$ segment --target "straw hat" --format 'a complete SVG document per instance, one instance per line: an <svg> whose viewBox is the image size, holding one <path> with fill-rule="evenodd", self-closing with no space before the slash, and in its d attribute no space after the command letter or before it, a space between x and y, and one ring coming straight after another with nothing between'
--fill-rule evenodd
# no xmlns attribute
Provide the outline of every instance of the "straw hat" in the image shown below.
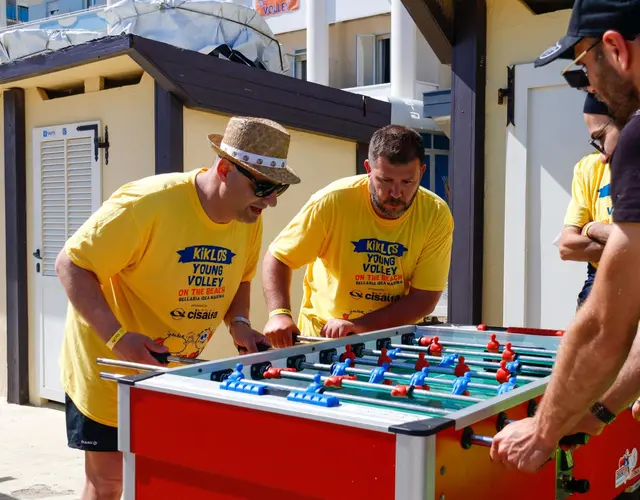
<svg viewBox="0 0 640 500"><path fill-rule="evenodd" d="M224 135L214 134L208 134L211 147L220 156L238 164L249 170L263 175L273 182L285 184L299 184L300 179L293 169L288 166L287 159L290 140L290 135L281 125L273 121L261 118L249 117L232 117L228 123Z"/></svg>

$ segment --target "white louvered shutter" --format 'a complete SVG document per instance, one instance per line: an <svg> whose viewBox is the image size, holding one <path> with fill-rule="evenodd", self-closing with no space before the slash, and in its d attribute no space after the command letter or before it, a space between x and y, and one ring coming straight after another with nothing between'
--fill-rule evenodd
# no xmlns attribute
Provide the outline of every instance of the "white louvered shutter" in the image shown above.
<svg viewBox="0 0 640 500"><path fill-rule="evenodd" d="M40 180L39 207L35 214L40 216L39 246L42 259L42 276L55 276L55 260L66 241L90 216L98 208L100 201L100 163L95 157L94 142L94 132L90 130L77 131L77 127L84 124L72 124L63 126L34 129L34 153L34 160L39 162L39 168L34 169Z"/></svg>

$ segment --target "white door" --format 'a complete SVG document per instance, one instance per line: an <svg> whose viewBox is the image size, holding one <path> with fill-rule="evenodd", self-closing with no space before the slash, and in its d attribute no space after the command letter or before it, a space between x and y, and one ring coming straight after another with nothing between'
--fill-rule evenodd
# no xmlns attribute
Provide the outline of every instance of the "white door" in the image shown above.
<svg viewBox="0 0 640 500"><path fill-rule="evenodd" d="M39 378L40 397L61 402L65 399L60 380L59 358L63 335L68 301L65 292L55 273L55 259L66 241L99 206L101 198L101 167L94 148L94 131L84 127L94 125L100 130L100 122L90 122L51 127L34 128L33 135L34 213L34 241L35 291L36 343L39 353Z"/></svg>
<svg viewBox="0 0 640 500"><path fill-rule="evenodd" d="M505 203L504 278L503 320L505 325L557 329L565 329L575 314L577 296L586 277L586 263L561 261L557 247L552 243L562 229L564 217L571 195L571 185L574 165L586 154L593 152L582 112L585 94L567 86L561 76L562 62L535 69L532 64L517 65L515 71L515 126L510 126L507 131Z"/></svg>

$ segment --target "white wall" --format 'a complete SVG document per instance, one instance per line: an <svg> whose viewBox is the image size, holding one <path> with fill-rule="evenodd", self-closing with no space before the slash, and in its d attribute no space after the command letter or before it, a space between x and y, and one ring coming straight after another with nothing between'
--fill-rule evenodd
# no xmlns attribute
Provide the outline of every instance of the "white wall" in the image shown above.
<svg viewBox="0 0 640 500"><path fill-rule="evenodd" d="M327 4L327 17L329 24L367 17L391 12L390 0L326 0ZM298 10L273 16L265 17L266 22L274 33L277 34L306 29L306 12L307 0L299 0L299 6Z"/></svg>

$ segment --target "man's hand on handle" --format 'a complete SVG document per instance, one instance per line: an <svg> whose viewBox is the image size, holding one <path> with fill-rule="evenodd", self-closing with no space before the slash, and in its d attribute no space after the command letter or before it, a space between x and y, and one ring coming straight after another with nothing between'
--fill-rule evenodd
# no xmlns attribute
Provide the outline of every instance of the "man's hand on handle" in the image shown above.
<svg viewBox="0 0 640 500"><path fill-rule="evenodd" d="M264 334L274 348L280 348L291 347L293 344L293 333L299 334L300 333L292 317L286 314L278 314L269 319L264 329Z"/></svg>
<svg viewBox="0 0 640 500"><path fill-rule="evenodd" d="M150 352L163 353L168 353L168 349L164 345L156 343L150 338L142 334L134 332L127 332L116 344L113 348L113 352L122 360L132 362L160 366L165 366L151 355Z"/></svg>
<svg viewBox="0 0 640 500"><path fill-rule="evenodd" d="M534 473L544 465L554 453L557 447L557 443L549 443L542 440L534 418L527 418L509 424L494 437L490 452L491 461L501 463L509 470L517 469L524 472Z"/></svg>
<svg viewBox="0 0 640 500"><path fill-rule="evenodd" d="M272 346L267 338L262 334L253 329L245 323L239 322L231 324L230 332L235 344L237 348L242 348L242 352L248 354L258 352L258 343L268 348Z"/></svg>
<svg viewBox="0 0 640 500"><path fill-rule="evenodd" d="M637 399L632 408L632 412L634 419L640 421L640 399Z"/></svg>
<svg viewBox="0 0 640 500"><path fill-rule="evenodd" d="M337 338L344 337L350 334L354 333L358 333L356 325L352 322L347 320L332 318L324 325L320 332L320 336L328 338Z"/></svg>

